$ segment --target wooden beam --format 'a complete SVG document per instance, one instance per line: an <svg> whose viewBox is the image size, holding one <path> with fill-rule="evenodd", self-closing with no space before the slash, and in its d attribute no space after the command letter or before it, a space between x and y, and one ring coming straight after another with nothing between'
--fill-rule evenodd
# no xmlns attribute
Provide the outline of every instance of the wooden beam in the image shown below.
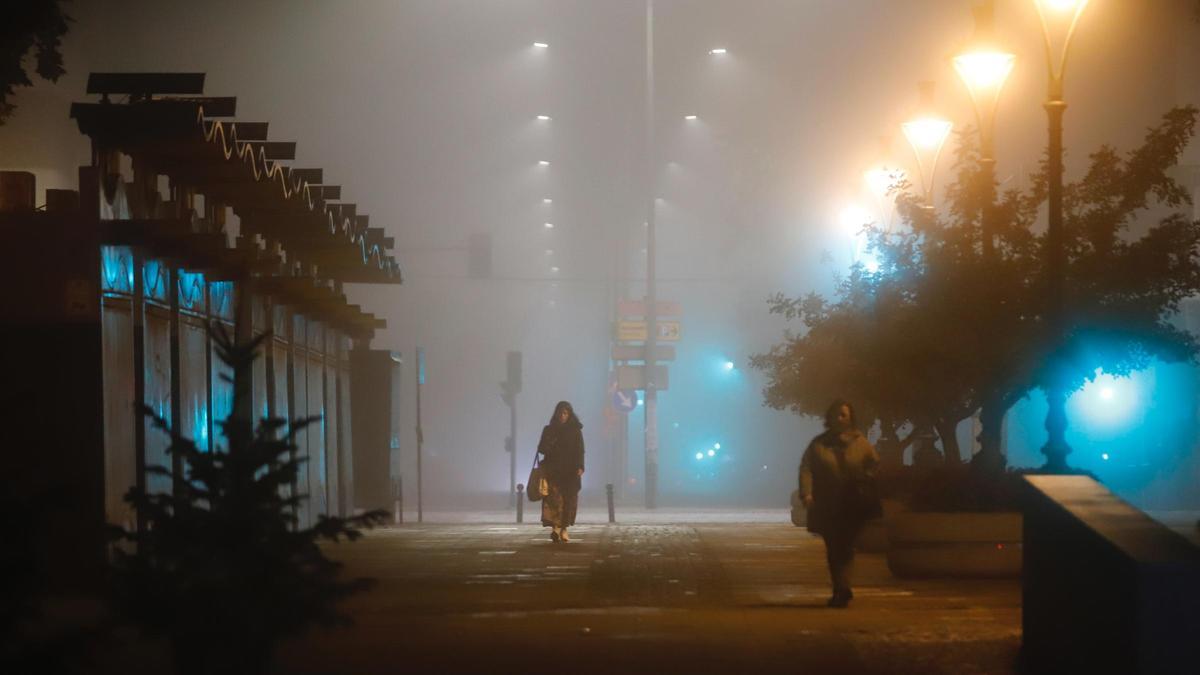
<svg viewBox="0 0 1200 675"><path fill-rule="evenodd" d="M271 160L295 160L296 142L288 142L254 141L248 143L240 140L238 144L248 145L252 145L257 153L260 147L264 150L266 159Z"/></svg>
<svg viewBox="0 0 1200 675"><path fill-rule="evenodd" d="M235 122L230 124L231 129L235 132L236 138L243 141L265 141L268 136L268 123L264 122Z"/></svg>
<svg viewBox="0 0 1200 675"><path fill-rule="evenodd" d="M126 94L138 96L148 96L156 94L195 95L203 94L205 73L91 73L88 79L87 94Z"/></svg>

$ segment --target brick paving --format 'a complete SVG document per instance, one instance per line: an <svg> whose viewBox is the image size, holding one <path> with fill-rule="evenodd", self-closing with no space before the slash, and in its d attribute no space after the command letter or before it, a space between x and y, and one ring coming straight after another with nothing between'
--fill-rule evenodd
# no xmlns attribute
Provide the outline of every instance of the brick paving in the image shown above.
<svg viewBox="0 0 1200 675"><path fill-rule="evenodd" d="M889 575L882 555L859 555L854 602L848 610L829 610L823 605L829 594L821 541L786 522L786 512L712 513L693 515L663 513L625 514L620 525L585 524L572 528L570 544L552 544L544 528L463 517L466 522L413 525L375 530L360 542L330 547L331 555L346 562L346 574L377 577L378 587L347 602L355 627L317 631L282 647L278 672L313 673L513 673L552 668L571 673L970 673L1011 673L1020 641L1020 593L1017 581L903 581ZM580 520L602 521L590 513Z"/></svg>

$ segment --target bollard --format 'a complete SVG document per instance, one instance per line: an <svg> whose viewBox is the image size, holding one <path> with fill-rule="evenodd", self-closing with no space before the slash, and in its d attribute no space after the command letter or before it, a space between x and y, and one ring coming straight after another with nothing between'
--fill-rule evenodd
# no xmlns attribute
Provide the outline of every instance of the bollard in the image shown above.
<svg viewBox="0 0 1200 675"><path fill-rule="evenodd" d="M608 523L615 523L614 491L614 486L610 483L606 485L608 513Z"/></svg>
<svg viewBox="0 0 1200 675"><path fill-rule="evenodd" d="M524 486L523 484L518 483L516 487L517 491L516 498L517 496L516 505L516 523L523 523Z"/></svg>
<svg viewBox="0 0 1200 675"><path fill-rule="evenodd" d="M394 510L394 524L399 525L404 523L403 514L402 483L402 477L393 480Z"/></svg>

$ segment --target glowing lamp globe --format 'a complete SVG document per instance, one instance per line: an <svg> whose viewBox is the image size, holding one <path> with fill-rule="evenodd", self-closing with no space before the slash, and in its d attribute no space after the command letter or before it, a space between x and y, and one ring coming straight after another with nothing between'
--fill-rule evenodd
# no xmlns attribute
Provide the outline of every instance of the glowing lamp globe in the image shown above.
<svg viewBox="0 0 1200 675"><path fill-rule="evenodd" d="M902 130L906 138L916 151L939 151L952 130L953 125L951 121L934 118L922 118L902 123Z"/></svg>

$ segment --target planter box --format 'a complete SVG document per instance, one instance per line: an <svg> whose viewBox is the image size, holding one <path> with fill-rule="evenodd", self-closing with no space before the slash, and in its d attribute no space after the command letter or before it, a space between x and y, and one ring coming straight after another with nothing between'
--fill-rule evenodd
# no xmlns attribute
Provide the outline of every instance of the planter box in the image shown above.
<svg viewBox="0 0 1200 675"><path fill-rule="evenodd" d="M1020 576L1022 567L1022 514L1014 512L988 513L909 513L896 514L888 523L888 565L893 575L903 578L955 577L960 578L1011 578Z"/></svg>

